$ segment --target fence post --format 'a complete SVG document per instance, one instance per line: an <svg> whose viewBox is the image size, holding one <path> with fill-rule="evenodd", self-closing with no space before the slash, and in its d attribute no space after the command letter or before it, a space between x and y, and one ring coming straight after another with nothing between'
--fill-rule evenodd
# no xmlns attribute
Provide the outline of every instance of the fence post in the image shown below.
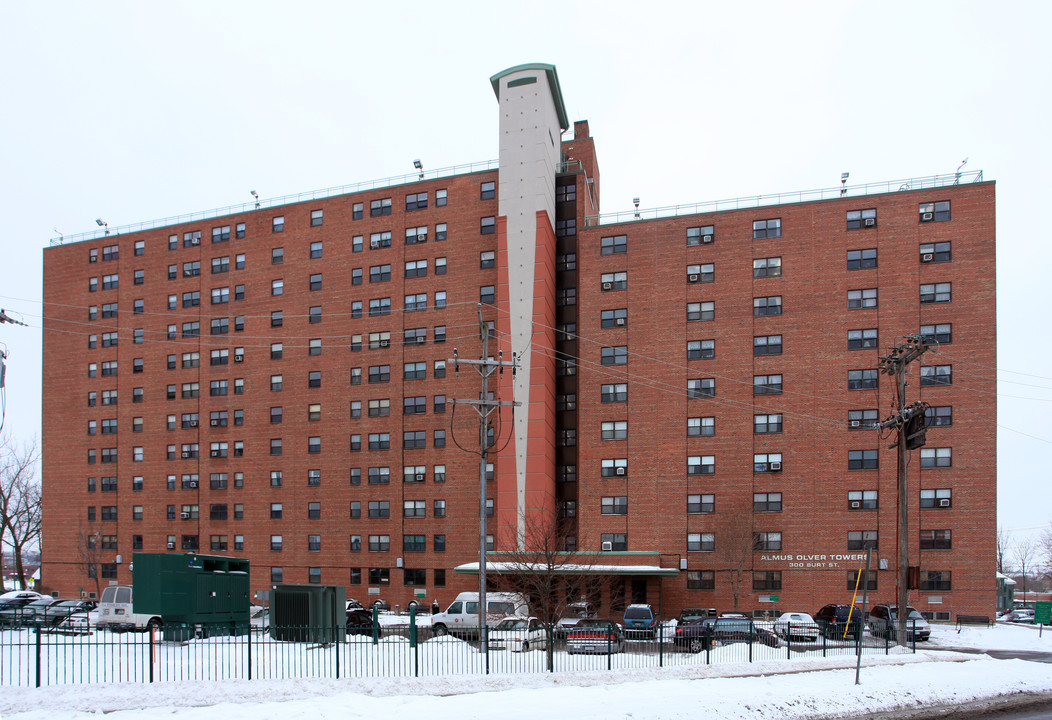
<svg viewBox="0 0 1052 720"><path fill-rule="evenodd" d="M822 658L826 657L827 639L827 631L825 625L820 625L820 630L822 637Z"/></svg>
<svg viewBox="0 0 1052 720"><path fill-rule="evenodd" d="M250 681L252 678L252 629L250 624L248 633L247 650L247 677Z"/></svg>
<svg viewBox="0 0 1052 720"><path fill-rule="evenodd" d="M755 638L755 626L751 621L750 626L748 646L748 662L751 663L753 662L753 646Z"/></svg>
<svg viewBox="0 0 1052 720"><path fill-rule="evenodd" d="M154 642L155 626L151 624L147 629L148 641L148 649L147 662L149 669L148 676L150 684L154 682L154 664L153 660L154 656Z"/></svg>
<svg viewBox="0 0 1052 720"><path fill-rule="evenodd" d="M41 685L40 673L41 675L41 629L39 625L35 629L35 649L36 653L35 660L35 687L39 688Z"/></svg>
<svg viewBox="0 0 1052 720"><path fill-rule="evenodd" d="M787 622L786 640L787 646L787 659L791 659L791 635L792 626L791 622ZM776 638L777 636L777 632L775 632Z"/></svg>
<svg viewBox="0 0 1052 720"><path fill-rule="evenodd" d="M345 628L338 625L334 629L335 642L334 645L336 656L335 666L336 668L336 679L340 679L340 636L345 633Z"/></svg>
<svg viewBox="0 0 1052 720"><path fill-rule="evenodd" d="M663 639L665 626L659 622L657 634L659 646L659 667L663 667L663 651L664 643Z"/></svg>

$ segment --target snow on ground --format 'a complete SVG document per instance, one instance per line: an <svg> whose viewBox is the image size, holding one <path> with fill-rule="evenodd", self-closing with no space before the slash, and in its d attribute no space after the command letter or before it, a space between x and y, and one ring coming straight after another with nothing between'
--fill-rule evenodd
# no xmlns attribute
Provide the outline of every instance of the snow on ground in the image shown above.
<svg viewBox="0 0 1052 720"><path fill-rule="evenodd" d="M79 719L105 711L112 719L247 720L309 718L313 720L403 720L410 717L425 720L535 720L539 717L608 720L615 718L644 718L651 720L786 718L846 717L863 713L959 704L1000 695L1052 692L1052 676L1048 665L1018 660L1003 660L938 650L950 646L1052 651L1052 633L1029 628L999 626L992 628L966 628L959 634L950 626L935 626L932 641L920 644L917 655L864 656L860 685L855 685L854 657L812 658L791 664L775 661L623 671L424 678L247 681L71 686L53 686L37 690L6 687L0 697L0 715L7 720Z"/></svg>

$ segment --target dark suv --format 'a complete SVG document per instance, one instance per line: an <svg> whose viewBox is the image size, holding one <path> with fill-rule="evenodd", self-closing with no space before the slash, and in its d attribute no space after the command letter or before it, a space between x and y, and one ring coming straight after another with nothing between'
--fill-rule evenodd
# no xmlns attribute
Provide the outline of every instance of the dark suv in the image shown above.
<svg viewBox="0 0 1052 720"><path fill-rule="evenodd" d="M857 607L845 604L829 604L824 606L812 616L825 637L831 639L857 639L861 636L862 624L862 611Z"/></svg>

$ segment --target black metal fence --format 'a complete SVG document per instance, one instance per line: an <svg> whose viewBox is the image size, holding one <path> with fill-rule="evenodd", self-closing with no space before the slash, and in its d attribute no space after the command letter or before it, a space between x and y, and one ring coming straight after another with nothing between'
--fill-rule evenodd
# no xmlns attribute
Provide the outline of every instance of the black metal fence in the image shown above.
<svg viewBox="0 0 1052 720"><path fill-rule="evenodd" d="M725 663L775 661L790 663L797 659L838 655L915 653L915 635L902 647L892 637L875 637L867 632L849 638L816 626L792 626L790 633L756 623L755 629L741 635L715 635L699 641L673 624L659 626L652 637L624 638L619 632L606 641L584 648L549 628L545 633L526 635L488 630L489 652L484 652L477 637L434 636L429 626L381 625L373 635L345 634L344 628L283 628L277 634L255 628L242 634L211 636L197 628L154 630L150 632L119 632L84 626L74 629L31 627L0 630L0 685L38 687L47 685L108 682L171 682L195 680L373 677L417 677L478 674L561 673L590 670L667 667Z"/></svg>

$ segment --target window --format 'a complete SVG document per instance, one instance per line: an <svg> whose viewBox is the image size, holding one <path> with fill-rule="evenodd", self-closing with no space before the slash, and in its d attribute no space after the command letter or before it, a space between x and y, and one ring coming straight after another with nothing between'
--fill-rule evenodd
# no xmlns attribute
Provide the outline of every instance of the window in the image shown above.
<svg viewBox="0 0 1052 720"><path fill-rule="evenodd" d="M763 472L777 472L782 470L782 453L759 453L754 455L754 472L758 473Z"/></svg>
<svg viewBox="0 0 1052 720"><path fill-rule="evenodd" d="M757 532L753 534L753 548L754 552L779 551L782 549L782 534L779 532Z"/></svg>
<svg viewBox="0 0 1052 720"><path fill-rule="evenodd" d="M606 255L627 253L627 235L618 235L601 238L601 254Z"/></svg>
<svg viewBox="0 0 1052 720"><path fill-rule="evenodd" d="M878 469L879 463L879 454L878 450L850 450L848 453L848 470Z"/></svg>
<svg viewBox="0 0 1052 720"><path fill-rule="evenodd" d="M848 370L848 390L859 390L876 389L878 386L878 370L874 369L863 369L859 370Z"/></svg>
<svg viewBox="0 0 1052 720"><path fill-rule="evenodd" d="M687 382L687 397L692 399L712 397L716 396L715 383L715 378L701 378L699 379L689 379Z"/></svg>
<svg viewBox="0 0 1052 720"><path fill-rule="evenodd" d="M391 266L388 264L370 266L370 282L372 283L388 281L391 279Z"/></svg>
<svg viewBox="0 0 1052 720"><path fill-rule="evenodd" d="M692 590L711 590L715 589L715 571L711 570L688 570L686 574L687 576L687 589Z"/></svg>
<svg viewBox="0 0 1052 720"><path fill-rule="evenodd" d="M404 397L403 402L403 414L409 415L414 414L422 414L426 413L427 405L427 396L414 396L412 397Z"/></svg>
<svg viewBox="0 0 1052 720"><path fill-rule="evenodd" d="M601 401L604 403L621 402L627 402L627 383L618 383L614 384L605 384L601 386ZM574 401L574 406L563 408L570 410L575 409L576 405Z"/></svg>
<svg viewBox="0 0 1052 720"><path fill-rule="evenodd" d="M568 202L572 202L576 200L576 181L566 184L556 184L556 203Z"/></svg>
<svg viewBox="0 0 1052 720"><path fill-rule="evenodd" d="M767 297L758 297L753 299L753 315L756 317L782 315L782 296L769 296Z"/></svg>
<svg viewBox="0 0 1052 720"><path fill-rule="evenodd" d="M921 203L919 207L920 222L936 222L949 221L951 217L950 201L941 201L937 202Z"/></svg>
<svg viewBox="0 0 1052 720"><path fill-rule="evenodd" d="M715 435L715 417L689 417L687 420L687 437L711 436Z"/></svg>
<svg viewBox="0 0 1052 720"><path fill-rule="evenodd" d="M270 440L270 455L275 456L282 455L283 447L283 443L281 438L274 438Z"/></svg>
<svg viewBox="0 0 1052 720"><path fill-rule="evenodd" d="M939 489L920 490L920 508L925 509L933 508L944 509L952 507L952 490L948 488L943 488Z"/></svg>
<svg viewBox="0 0 1052 720"><path fill-rule="evenodd" d="M601 310L601 327L606 328L627 326L627 308L621 308L617 309Z"/></svg>
<svg viewBox="0 0 1052 720"><path fill-rule="evenodd" d="M309 308L309 324L316 324L322 321L322 306L313 306Z"/></svg>
<svg viewBox="0 0 1052 720"><path fill-rule="evenodd" d="M404 274L407 279L412 278L427 277L428 261L426 260L406 261L404 265Z"/></svg>
<svg viewBox="0 0 1052 720"><path fill-rule="evenodd" d="M139 285L144 284L144 270L139 269L134 271L133 282L135 285Z"/></svg>
<svg viewBox="0 0 1052 720"><path fill-rule="evenodd" d="M688 475L701 474L715 474L715 460L714 456L689 456L687 459L687 471Z"/></svg>
<svg viewBox="0 0 1052 720"><path fill-rule="evenodd" d="M877 347L878 341L878 332L877 328L871 328L867 329L853 329L848 331L848 350L855 350L873 348Z"/></svg>
<svg viewBox="0 0 1052 720"><path fill-rule="evenodd" d="M926 365L921 367L921 386L929 386L952 385L952 365Z"/></svg>
<svg viewBox="0 0 1052 720"><path fill-rule="evenodd" d="M389 484L390 472L389 467L370 467L368 471L368 482L370 485L375 484Z"/></svg>
<svg viewBox="0 0 1052 720"><path fill-rule="evenodd" d="M952 410L952 406L928 406L925 411L925 416L926 426L930 427L949 426L953 425Z"/></svg>
<svg viewBox="0 0 1052 720"><path fill-rule="evenodd" d="M860 551L870 549L874 550L878 549L878 531L849 531L847 545L849 551Z"/></svg>
<svg viewBox="0 0 1052 720"><path fill-rule="evenodd" d="M952 549L952 531L948 529L942 530L920 530L919 550L948 550Z"/></svg>
<svg viewBox="0 0 1052 720"><path fill-rule="evenodd" d="M688 552L711 552L715 551L715 533L687 533L687 548Z"/></svg>
<svg viewBox="0 0 1052 720"><path fill-rule="evenodd" d="M753 222L753 239L760 239L781 237L782 234L780 217L771 219L758 220Z"/></svg>
<svg viewBox="0 0 1052 720"><path fill-rule="evenodd" d="M627 496L605 496L601 498L601 514L606 515L628 515L628 500Z"/></svg>
<svg viewBox="0 0 1052 720"><path fill-rule="evenodd" d="M491 216L480 218L480 234L494 234L496 231L495 217Z"/></svg>
<svg viewBox="0 0 1052 720"><path fill-rule="evenodd" d="M921 325L919 332L925 342L932 344L948 344L952 342L952 324L939 324L935 325Z"/></svg>
<svg viewBox="0 0 1052 720"><path fill-rule="evenodd" d="M557 306L571 306L577 304L577 292L575 287L564 287L558 289L557 292L556 302ZM604 283L604 287L608 284Z"/></svg>
<svg viewBox="0 0 1052 720"><path fill-rule="evenodd" d="M117 289L119 285L119 278L117 274L112 274L108 275L104 275L102 279L102 289L106 290L109 289Z"/></svg>
<svg viewBox="0 0 1052 720"><path fill-rule="evenodd" d="M408 518L421 518L426 517L426 502L422 500L407 500L403 502L403 517Z"/></svg>
<svg viewBox="0 0 1052 720"><path fill-rule="evenodd" d="M576 270L576 253L566 253L557 255L557 271L571 271ZM492 263L491 265L482 267L493 267Z"/></svg>
<svg viewBox="0 0 1052 720"><path fill-rule="evenodd" d="M939 468L952 466L952 448L921 448L920 453L921 468Z"/></svg>
<svg viewBox="0 0 1052 720"><path fill-rule="evenodd" d="M758 258L753 260L753 278L776 277L781 276L782 272L782 263L780 257L772 257L768 258Z"/></svg>
<svg viewBox="0 0 1052 720"><path fill-rule="evenodd" d="M782 354L782 335L771 335L767 336L754 336L753 356L776 355Z"/></svg>
<svg viewBox="0 0 1052 720"><path fill-rule="evenodd" d="M848 491L849 509L856 510L872 510L878 508L878 491L873 490L869 491Z"/></svg>
<svg viewBox="0 0 1052 720"><path fill-rule="evenodd" d="M849 429L866 429L875 427L879 423L878 411L875 409L866 409L864 410L850 410L848 413Z"/></svg>
<svg viewBox="0 0 1052 720"><path fill-rule="evenodd" d="M919 248L921 263L927 263L950 262L952 259L951 242L940 242L936 243L921 244Z"/></svg>
<svg viewBox="0 0 1052 720"><path fill-rule="evenodd" d="M781 571L753 571L753 591L760 591L780 590L782 587L782 575Z"/></svg>
<svg viewBox="0 0 1052 720"><path fill-rule="evenodd" d="M688 322L699 321L709 321L714 320L714 301L694 303L688 303L686 309Z"/></svg>
<svg viewBox="0 0 1052 720"><path fill-rule="evenodd" d="M920 303L923 304L951 302L952 294L952 283L948 283L925 284L920 285Z"/></svg>
<svg viewBox="0 0 1052 720"><path fill-rule="evenodd" d="M485 304L491 304L495 303L495 286L481 286L479 293L479 302Z"/></svg>
<svg viewBox="0 0 1052 720"><path fill-rule="evenodd" d="M687 510L688 514L706 514L714 512L714 494L697 494L687 496Z"/></svg>
<svg viewBox="0 0 1052 720"><path fill-rule="evenodd" d="M601 423L601 440L623 440L627 438L627 421L607 421Z"/></svg>
<svg viewBox="0 0 1052 720"><path fill-rule="evenodd" d="M368 506L368 517L372 519L386 518L390 517L390 505L389 501L369 501Z"/></svg>
<svg viewBox="0 0 1052 720"><path fill-rule="evenodd" d="M783 428L782 424L783 420L782 414L758 414L754 416L754 434L782 433Z"/></svg>
<svg viewBox="0 0 1052 720"><path fill-rule="evenodd" d="M714 282L714 264L708 263L709 264L688 265L686 269L688 283L709 283Z"/></svg>
<svg viewBox="0 0 1052 720"><path fill-rule="evenodd" d="M428 204L428 192L423 192L421 193L415 193L407 194L405 198L405 210L408 212L427 208Z"/></svg>
<svg viewBox="0 0 1052 720"><path fill-rule="evenodd" d="M688 341L687 346L687 360L704 359L710 359L715 357L715 339L707 339L701 340Z"/></svg>
<svg viewBox="0 0 1052 720"><path fill-rule="evenodd" d="M601 477L627 476L628 472L628 463L627 458L609 458L601 460Z"/></svg>
<svg viewBox="0 0 1052 720"><path fill-rule="evenodd" d="M783 393L782 377L781 373L774 375L757 375L753 377L753 395L774 394L779 394Z"/></svg>
<svg viewBox="0 0 1052 720"><path fill-rule="evenodd" d="M868 288L870 289L849 290L847 296L849 309L856 309L873 308L877 307L877 288Z"/></svg>
<svg viewBox="0 0 1052 720"><path fill-rule="evenodd" d="M870 249L850 250L847 253L847 270L853 270L873 268L877 267L877 248L868 248Z"/></svg>
<svg viewBox="0 0 1052 720"><path fill-rule="evenodd" d="M403 449L419 449L426 448L426 431L405 431L403 434Z"/></svg>
<svg viewBox="0 0 1052 720"><path fill-rule="evenodd" d="M867 228L876 226L876 209L866 209L849 211L846 214L847 229L850 230Z"/></svg>
<svg viewBox="0 0 1052 720"><path fill-rule="evenodd" d="M605 533L601 535L601 549L608 548L613 551L627 551L627 533L617 533L609 534Z"/></svg>
<svg viewBox="0 0 1052 720"><path fill-rule="evenodd" d="M390 549L390 539L389 535L370 535L368 540L369 542L369 552L388 552Z"/></svg>
<svg viewBox="0 0 1052 720"><path fill-rule="evenodd" d="M426 362L410 362L408 363L404 363L403 371L405 380L417 380L426 379Z"/></svg>
<svg viewBox="0 0 1052 720"><path fill-rule="evenodd" d="M615 346L611 347L603 347L601 350L601 365L622 365L627 364L627 346Z"/></svg>
<svg viewBox="0 0 1052 720"><path fill-rule="evenodd" d="M686 228L686 242L687 246L696 246L704 244L708 244L714 242L714 226L708 225L709 226L691 227Z"/></svg>

